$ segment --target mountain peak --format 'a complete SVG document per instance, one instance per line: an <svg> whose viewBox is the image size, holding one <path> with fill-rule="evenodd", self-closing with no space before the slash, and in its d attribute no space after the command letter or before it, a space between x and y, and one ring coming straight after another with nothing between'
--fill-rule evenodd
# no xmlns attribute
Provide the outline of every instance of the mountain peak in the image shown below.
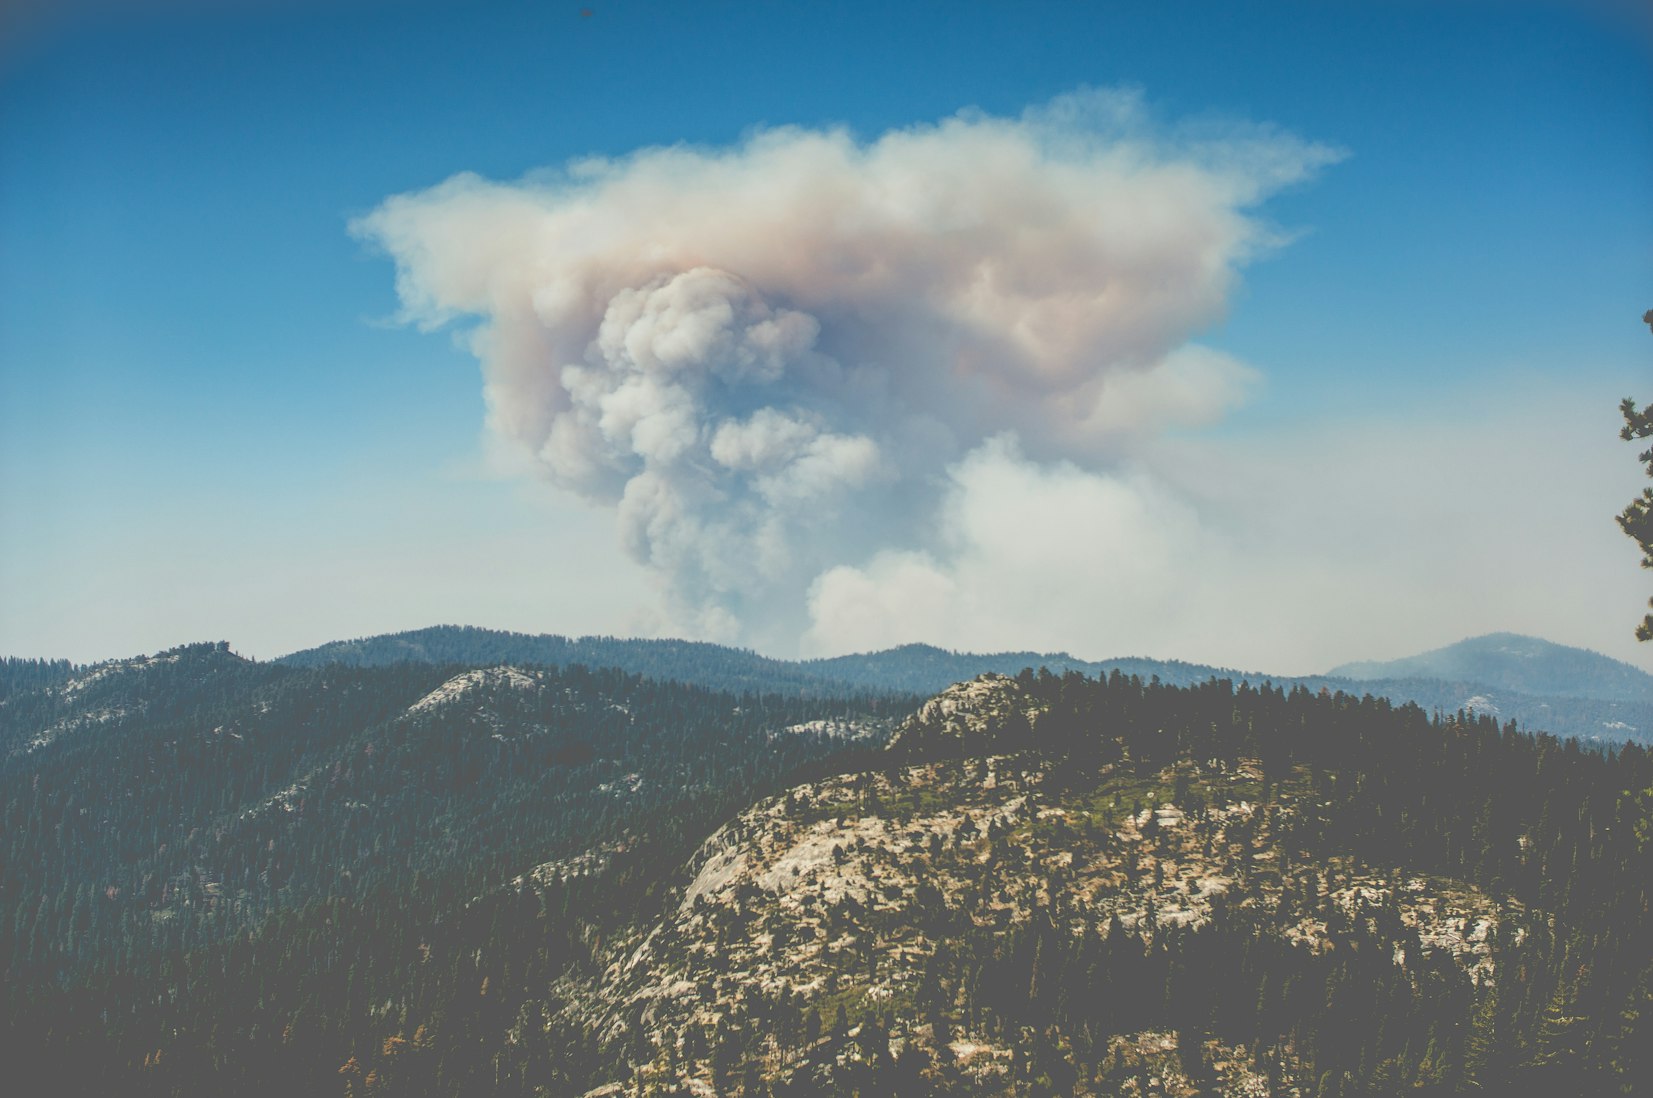
<svg viewBox="0 0 1653 1098"><path fill-rule="evenodd" d="M947 687L924 704L897 731L886 750L912 755L943 753L969 752L1016 714L1026 719L1031 701L1021 683L1011 677L995 672L986 672L971 680Z"/></svg>
<svg viewBox="0 0 1653 1098"><path fill-rule="evenodd" d="M1425 678L1479 684L1536 695L1605 698L1644 701L1653 700L1653 676L1630 664L1589 650L1512 632L1498 632L1465 639L1450 645L1394 660L1351 662L1332 669L1328 676L1360 680Z"/></svg>

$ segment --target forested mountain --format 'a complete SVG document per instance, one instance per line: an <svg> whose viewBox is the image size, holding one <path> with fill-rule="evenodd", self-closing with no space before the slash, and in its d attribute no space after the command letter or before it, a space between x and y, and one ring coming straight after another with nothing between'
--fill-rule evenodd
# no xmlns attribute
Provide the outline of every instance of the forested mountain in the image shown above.
<svg viewBox="0 0 1653 1098"><path fill-rule="evenodd" d="M335 642L281 657L276 662L287 666L317 668L327 666L380 667L411 663L432 663L478 667L504 665L560 667L578 664L617 669L659 680L692 683L712 689L836 697L855 692L856 683L814 673L794 663L767 658L751 651L702 642L604 637L571 638L554 634L532 635L460 626L443 625L409 632Z"/></svg>
<svg viewBox="0 0 1653 1098"><path fill-rule="evenodd" d="M306 1070L333 1061L296 1091L289 1076L277 1093L314 1093L317 1079L332 1087L349 1027L377 1024L333 979L358 979L334 963L466 914L470 901L528 873L542 889L600 874L618 890L649 887L659 864L676 864L709 829L754 797L883 742L896 702L723 694L598 668L471 668L423 663L305 668L248 662L217 643L36 678L49 684L15 691L0 702L0 923L6 1043L70 1054L89 1074L63 1076L88 1092L128 1093L142 1077L127 1072L157 1048L167 1048L169 1086L185 1094L231 1082L218 1058L278 1024L309 1036ZM195 963L221 964L256 940L282 957L256 978L274 981L252 1001L233 1003L248 1028L220 1037L225 1015L197 1012ZM405 954L374 957L399 977L411 978Z"/></svg>
<svg viewBox="0 0 1653 1098"><path fill-rule="evenodd" d="M75 666L68 660L26 659L8 657L0 659L0 702L14 694L52 685L66 680L75 670Z"/></svg>
<svg viewBox="0 0 1653 1098"><path fill-rule="evenodd" d="M1093 676L1119 672L1178 685L1191 685L1217 676L1242 677L1240 672L1179 661L1132 658L1085 661L1067 653L1007 652L984 654L957 652L922 644L911 644L878 652L802 661L801 667L834 679L874 689L894 689L929 694L985 673L1014 674L1023 668L1043 668L1058 674L1074 671ZM1267 676L1256 675L1258 682Z"/></svg>
<svg viewBox="0 0 1653 1098"><path fill-rule="evenodd" d="M703 642L594 636L574 638L551 634L532 635L468 627L444 626L333 643L281 657L275 662L295 666L385 666L412 661L488 666L497 664L612 667L658 679L689 682L715 689L793 692L815 696L839 696L864 692L929 694L985 672L1012 674L1022 669L1044 667L1058 673L1074 670L1093 675L1119 671L1183 685L1205 681L1214 674L1238 675L1234 672L1203 665L1135 658L1088 662L1066 653L1008 652L980 654L953 651L924 644L909 644L877 652L798 661L777 660L751 651Z"/></svg>
<svg viewBox="0 0 1653 1098"><path fill-rule="evenodd" d="M1643 702L1653 702L1653 676L1630 664L1585 649L1560 645L1537 638L1508 633L1493 633L1399 660L1347 663L1328 672L1328 676L1358 681L1406 679L1432 679L1474 684L1527 695Z"/></svg>
<svg viewBox="0 0 1653 1098"><path fill-rule="evenodd" d="M1641 1094L1653 1075L1653 922L1649 919L1653 759L1634 746L1614 760L1476 718L1433 721L1414 706L1216 682L1181 690L1130 679L1027 675L965 684L930 702L897 737L877 770L806 784L756 806L712 837L683 872L656 920L638 926L555 990L598 1073L607 1094L1179 1095Z"/></svg>
<svg viewBox="0 0 1653 1098"><path fill-rule="evenodd" d="M1184 688L1122 674L989 676L944 691L888 736L917 699L725 693L581 666L258 664L205 644L90 668L52 668L0 702L0 1051L25 1093L171 1095L1041 1095L1634 1094L1653 1075L1652 760L1634 745L1611 756L1465 714L1434 715L1369 697L1214 680Z"/></svg>
<svg viewBox="0 0 1653 1098"><path fill-rule="evenodd" d="M751 689L823 698L891 693L930 694L983 673L1013 674L1025 667L1106 677L1116 672L1175 685L1194 685L1218 677L1235 681L1383 696L1398 704L1413 702L1429 712L1453 713L1463 708L1518 722L1524 728L1611 742L1630 740L1653 744L1653 690L1653 676L1593 653L1502 634L1453 647L1492 654L1420 663L1414 672L1409 663L1352 665L1326 676L1291 677L1135 657L1088 661L1063 653L1012 652L973 655L915 643L878 652L800 661L777 660L746 650L699 642L519 634L467 627L441 626L417 631L334 643L283 657L277 662L294 666L388 666L412 661L487 666L499 664L612 667L649 677L738 692ZM1536 653L1524 677L1500 648ZM1461 668L1486 668L1490 679L1456 673Z"/></svg>

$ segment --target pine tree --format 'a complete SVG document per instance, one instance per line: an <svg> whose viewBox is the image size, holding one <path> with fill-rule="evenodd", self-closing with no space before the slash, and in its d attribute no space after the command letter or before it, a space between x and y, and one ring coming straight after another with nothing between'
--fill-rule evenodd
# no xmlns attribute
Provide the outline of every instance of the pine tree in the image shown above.
<svg viewBox="0 0 1653 1098"><path fill-rule="evenodd" d="M1635 540L1642 551L1642 567L1653 569L1653 487L1644 487L1642 494L1627 505L1617 520L1625 534ZM1620 410L1625 422L1620 434L1621 440L1630 441L1653 437L1653 408L1638 411L1635 400L1627 397L1621 403ZM1653 613L1648 613L1636 630L1637 640L1646 641L1653 639ZM1653 479L1653 447L1638 455L1649 477ZM1643 315L1643 320L1653 330L1653 309ZM1649 599L1649 606L1653 608L1653 599Z"/></svg>

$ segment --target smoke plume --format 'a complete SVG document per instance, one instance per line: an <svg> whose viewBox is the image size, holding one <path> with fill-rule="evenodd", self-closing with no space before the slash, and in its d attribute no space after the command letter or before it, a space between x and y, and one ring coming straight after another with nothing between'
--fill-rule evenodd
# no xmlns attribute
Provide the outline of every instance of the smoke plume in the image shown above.
<svg viewBox="0 0 1653 1098"><path fill-rule="evenodd" d="M1013 119L970 112L863 141L846 130L767 129L730 148L652 147L618 159L589 159L511 184L461 174L430 190L390 198L353 228L393 257L406 320L430 328L461 322L482 365L490 429L542 477L614 508L624 549L662 577L669 629L720 639L795 643L806 627L838 612L823 602L889 553L939 553L961 471L1006 459L1083 475L1107 472L1160 430L1210 422L1242 398L1254 375L1244 364L1188 341L1221 316L1241 265L1280 241L1252 210L1273 191L1307 177L1337 154L1263 126L1156 127L1135 93L1090 91L1065 97Z"/></svg>

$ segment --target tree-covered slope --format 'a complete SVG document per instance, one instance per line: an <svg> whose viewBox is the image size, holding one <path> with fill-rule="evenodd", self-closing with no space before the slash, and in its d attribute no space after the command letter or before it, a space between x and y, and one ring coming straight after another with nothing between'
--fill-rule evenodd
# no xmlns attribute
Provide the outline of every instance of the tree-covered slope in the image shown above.
<svg viewBox="0 0 1653 1098"><path fill-rule="evenodd" d="M219 1073L218 1057L276 1023L324 1017L308 1055L318 1065L346 1046L349 1027L377 1025L355 1000L323 994L337 957L360 949L405 978L406 953L385 957L351 935L414 935L444 919L460 918L474 899L528 873L542 886L596 872L627 878L661 858L671 861L750 798L883 741L889 721L884 702L725 694L598 668L470 668L423 663L305 668L247 662L220 645L198 645L80 670L0 701L0 1032L7 1048L53 1049L86 1072L63 1075L50 1093L134 1092L131 1068L163 1044L176 1070L167 1085L180 1094L238 1086ZM259 976L257 1003L239 1000L239 987L220 987L215 1006L188 966L207 956L220 966L250 941L261 941L283 958ZM273 1093L314 1093L315 1077L299 1086L290 1078ZM225 1036L226 1007L248 1027ZM337 1061L319 1077L333 1084Z"/></svg>
<svg viewBox="0 0 1653 1098"><path fill-rule="evenodd" d="M10 1074L32 1092L64 1094L425 1096L732 1095L1223 1095L1630 1094L1649 1073L1653 764L1639 747L1609 756L1497 726L1329 692L1027 673L957 686L922 706L883 753L855 735L885 717L877 704L737 696L578 668L271 667L208 646L83 672L34 694L3 741L3 1040ZM117 708L142 703L36 743L35 727Z"/></svg>
<svg viewBox="0 0 1653 1098"><path fill-rule="evenodd" d="M570 1025L597 1036L613 1094L1192 1095L1634 1094L1652 1076L1653 966L1646 831L1653 792L1624 793L1653 779L1648 756L1636 748L1615 760L1504 731L1488 720L1433 722L1417 709L1344 696L1236 688L1225 680L1182 691L1134 681L1022 676L965 683L923 706L875 771L809 783L755 806L711 838L681 874L657 921L636 928L590 969L602 977L558 987Z"/></svg>
<svg viewBox="0 0 1653 1098"><path fill-rule="evenodd" d="M35 659L6 657L0 659L0 702L13 695L62 682L71 676L77 668L68 660Z"/></svg>

